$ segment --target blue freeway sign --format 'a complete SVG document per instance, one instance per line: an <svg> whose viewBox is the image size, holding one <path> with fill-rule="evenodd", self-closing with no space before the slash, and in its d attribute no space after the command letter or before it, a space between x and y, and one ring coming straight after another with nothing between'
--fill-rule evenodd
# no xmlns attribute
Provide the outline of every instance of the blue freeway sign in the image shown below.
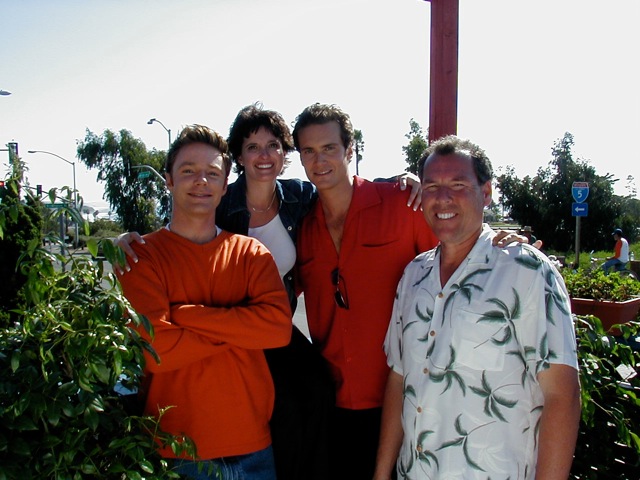
<svg viewBox="0 0 640 480"><path fill-rule="evenodd" d="M588 182L573 182L572 187L572 195L575 201L579 203L585 202L589 194L589 186Z"/></svg>
<svg viewBox="0 0 640 480"><path fill-rule="evenodd" d="M579 202L575 202L573 203L572 204L572 216L577 217L584 217L588 216L588 204L586 203Z"/></svg>

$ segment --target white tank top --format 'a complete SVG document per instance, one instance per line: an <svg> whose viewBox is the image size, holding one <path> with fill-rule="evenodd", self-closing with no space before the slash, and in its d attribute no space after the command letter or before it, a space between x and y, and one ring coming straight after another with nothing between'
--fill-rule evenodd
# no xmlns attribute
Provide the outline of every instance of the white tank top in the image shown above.
<svg viewBox="0 0 640 480"><path fill-rule="evenodd" d="M294 244L284 226L278 214L270 222L262 226L248 229L248 235L257 239L267 247L273 256L281 277L288 273L294 265L296 260L296 249Z"/></svg>

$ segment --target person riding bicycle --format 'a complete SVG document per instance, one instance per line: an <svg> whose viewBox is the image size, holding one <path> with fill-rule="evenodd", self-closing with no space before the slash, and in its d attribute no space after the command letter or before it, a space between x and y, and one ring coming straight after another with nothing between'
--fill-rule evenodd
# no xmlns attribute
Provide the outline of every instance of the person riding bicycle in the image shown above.
<svg viewBox="0 0 640 480"><path fill-rule="evenodd" d="M606 262L601 266L606 274L608 274L609 270L620 271L625 269L629 259L629 245L627 240L622 237L623 233L620 228L616 228L612 234L616 242L614 249L614 256L607 258Z"/></svg>

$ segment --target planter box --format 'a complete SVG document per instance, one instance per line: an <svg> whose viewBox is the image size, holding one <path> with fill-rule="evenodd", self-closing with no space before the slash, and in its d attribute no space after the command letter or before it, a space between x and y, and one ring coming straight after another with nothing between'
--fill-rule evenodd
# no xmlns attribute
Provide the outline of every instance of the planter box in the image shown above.
<svg viewBox="0 0 640 480"><path fill-rule="evenodd" d="M599 318L603 325L604 330L614 335L620 335L621 332L617 329L611 329L612 325L625 323L635 320L640 310L640 297L621 302L576 298L571 298L571 306L573 314L582 315L592 315Z"/></svg>

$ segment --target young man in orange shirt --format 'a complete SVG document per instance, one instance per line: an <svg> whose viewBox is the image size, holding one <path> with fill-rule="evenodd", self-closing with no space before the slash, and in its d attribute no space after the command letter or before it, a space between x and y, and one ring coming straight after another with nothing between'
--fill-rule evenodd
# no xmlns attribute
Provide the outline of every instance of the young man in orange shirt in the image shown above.
<svg viewBox="0 0 640 480"><path fill-rule="evenodd" d="M184 128L169 150L166 163L166 181L173 198L171 224L144 237L145 246L133 245L139 260L135 269L126 275L119 275L124 292L134 308L149 319L154 329L154 336L141 332L151 343L160 359L159 363L145 351L145 415L158 415L161 409L170 407L161 418L161 428L167 432L190 437L197 445L198 460L179 458L169 449L161 448L159 453L175 462L176 471L192 479L235 478L238 472L244 472L244 479L275 480L269 423L274 401L274 389L262 349L287 345L291 335L291 315L288 298L273 258L267 249L255 239L223 231L215 226L216 208L226 190L231 165L226 142L219 134L204 126L195 125Z"/></svg>

